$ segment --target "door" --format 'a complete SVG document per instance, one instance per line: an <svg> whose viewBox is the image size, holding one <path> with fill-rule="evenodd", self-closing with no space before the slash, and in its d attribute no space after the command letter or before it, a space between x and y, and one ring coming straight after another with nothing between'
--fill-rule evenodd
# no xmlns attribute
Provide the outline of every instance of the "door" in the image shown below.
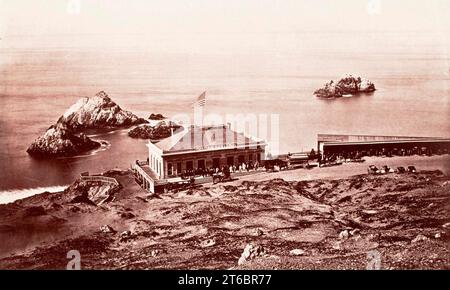
<svg viewBox="0 0 450 290"><path fill-rule="evenodd" d="M193 161L189 161L187 162L186 163L186 170L193 170Z"/></svg>

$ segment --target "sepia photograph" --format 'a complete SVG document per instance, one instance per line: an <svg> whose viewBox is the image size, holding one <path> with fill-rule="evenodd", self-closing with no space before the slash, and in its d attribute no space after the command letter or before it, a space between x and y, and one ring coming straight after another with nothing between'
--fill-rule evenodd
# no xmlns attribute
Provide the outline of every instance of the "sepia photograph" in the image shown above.
<svg viewBox="0 0 450 290"><path fill-rule="evenodd" d="M450 270L450 0L240 0L0 0L0 270L177 270L173 285L269 285L280 282L270 275L277 270ZM245 271L238 275L202 276L189 270Z"/></svg>

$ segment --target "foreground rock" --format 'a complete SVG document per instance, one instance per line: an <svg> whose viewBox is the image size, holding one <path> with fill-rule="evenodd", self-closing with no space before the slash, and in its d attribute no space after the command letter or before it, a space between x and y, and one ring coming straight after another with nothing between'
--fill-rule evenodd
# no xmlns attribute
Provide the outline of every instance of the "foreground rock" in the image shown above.
<svg viewBox="0 0 450 290"><path fill-rule="evenodd" d="M113 101L111 99L103 90L90 98L86 97L79 100L66 111L58 120L58 124L63 124L68 128L77 131L84 129L110 129L130 126L139 124L148 123L145 119L138 117L132 113L123 109Z"/></svg>
<svg viewBox="0 0 450 290"><path fill-rule="evenodd" d="M116 232L111 226L107 225L103 225L100 227L100 231L103 233L116 233Z"/></svg>
<svg viewBox="0 0 450 290"><path fill-rule="evenodd" d="M128 135L133 138L147 139L156 140L160 140L171 136L175 131L182 127L171 121L162 121L153 126L147 124L141 125L129 131Z"/></svg>
<svg viewBox="0 0 450 290"><path fill-rule="evenodd" d="M65 157L77 155L97 148L102 145L98 142L94 141L82 133L77 133L58 123L57 125L53 125L41 136L36 139L29 147L27 151L30 155L41 158L48 157L52 158L57 157Z"/></svg>
<svg viewBox="0 0 450 290"><path fill-rule="evenodd" d="M265 250L262 246L253 244L252 245L251 243L246 245L242 254L238 261L238 265L242 265L248 261L252 260L257 257L266 254Z"/></svg>
<svg viewBox="0 0 450 290"><path fill-rule="evenodd" d="M313 93L318 97L323 98L337 98L342 97L345 95L355 95L361 93L368 93L376 91L375 86L371 81L363 79L360 77L354 77L350 75L343 78L336 82L332 80L324 85L324 87L317 90Z"/></svg>
<svg viewBox="0 0 450 290"><path fill-rule="evenodd" d="M96 181L89 181L77 180L70 186L64 191L66 195L71 197L71 203L81 203L93 205L100 205L113 199L115 193L120 189L120 185L112 184L108 182Z"/></svg>
<svg viewBox="0 0 450 290"><path fill-rule="evenodd" d="M293 256L300 256L305 254L305 251L301 249L294 249L290 251L289 254Z"/></svg>

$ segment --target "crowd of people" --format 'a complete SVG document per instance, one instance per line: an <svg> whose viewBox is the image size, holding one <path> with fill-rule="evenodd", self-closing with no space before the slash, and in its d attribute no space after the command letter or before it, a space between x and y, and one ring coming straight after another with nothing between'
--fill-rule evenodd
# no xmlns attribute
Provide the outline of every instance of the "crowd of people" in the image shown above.
<svg viewBox="0 0 450 290"><path fill-rule="evenodd" d="M244 162L237 165L231 165L219 167L200 168L194 169L184 170L180 175L182 179L188 179L200 176L201 177L206 177L221 173L227 174L241 172L246 172L255 171L259 169L260 165L258 161L252 161L248 162Z"/></svg>

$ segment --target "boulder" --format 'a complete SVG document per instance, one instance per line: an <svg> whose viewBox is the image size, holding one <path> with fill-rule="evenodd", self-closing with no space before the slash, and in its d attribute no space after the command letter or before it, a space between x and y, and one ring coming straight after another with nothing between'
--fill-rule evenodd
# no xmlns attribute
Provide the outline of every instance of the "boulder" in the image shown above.
<svg viewBox="0 0 450 290"><path fill-rule="evenodd" d="M358 229L354 229L350 231L350 233L349 231L350 235L354 236L358 234L359 232L360 234L360 230Z"/></svg>
<svg viewBox="0 0 450 290"><path fill-rule="evenodd" d="M238 261L238 265L242 265L246 262L255 258L259 256L261 256L265 254L265 249L260 245L258 245L252 244L251 243L246 245L242 254Z"/></svg>
<svg viewBox="0 0 450 290"><path fill-rule="evenodd" d="M107 225L103 225L100 227L100 231L104 233L116 233L116 232L111 226Z"/></svg>
<svg viewBox="0 0 450 290"><path fill-rule="evenodd" d="M411 242L412 243L416 243L425 241L429 240L429 238L421 234L417 235Z"/></svg>
<svg viewBox="0 0 450 290"><path fill-rule="evenodd" d="M349 234L350 235L348 230L344 230L340 232L339 235L339 239L341 240L345 240L349 238Z"/></svg>
<svg viewBox="0 0 450 290"><path fill-rule="evenodd" d="M216 243L215 239L209 239L205 240L201 242L200 243L200 247L205 248L210 247L215 245Z"/></svg>
<svg viewBox="0 0 450 290"><path fill-rule="evenodd" d="M85 181L81 179L78 179L64 191L66 196L69 198L71 203L82 203L96 206L101 204L110 200L114 197L115 192L120 189L120 185L118 186L107 183L100 181Z"/></svg>
<svg viewBox="0 0 450 290"><path fill-rule="evenodd" d="M300 256L305 254L305 251L301 249L294 249L290 251L290 255L295 256Z"/></svg>
<svg viewBox="0 0 450 290"><path fill-rule="evenodd" d="M121 242L125 242L129 240L132 236L131 231L127 230L120 233L119 239Z"/></svg>
<svg viewBox="0 0 450 290"><path fill-rule="evenodd" d="M259 228L257 228L255 231L255 236L261 236L265 233Z"/></svg>
<svg viewBox="0 0 450 290"><path fill-rule="evenodd" d="M150 254L152 257L156 257L160 254L160 250L152 250Z"/></svg>

